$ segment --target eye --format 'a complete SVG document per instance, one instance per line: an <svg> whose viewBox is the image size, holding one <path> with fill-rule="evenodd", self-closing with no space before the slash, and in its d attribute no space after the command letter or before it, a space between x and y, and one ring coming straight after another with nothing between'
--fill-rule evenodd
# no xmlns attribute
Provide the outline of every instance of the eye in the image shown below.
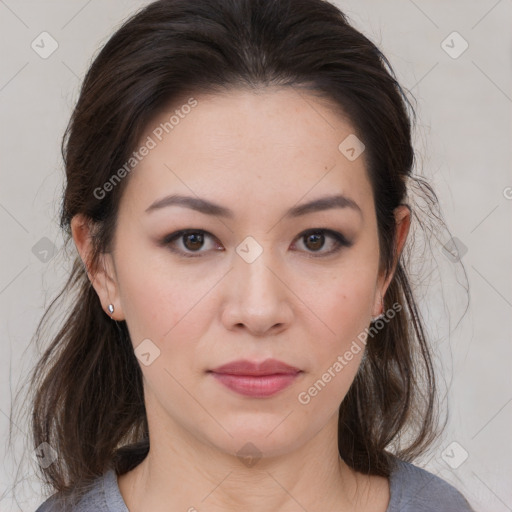
<svg viewBox="0 0 512 512"><path fill-rule="evenodd" d="M296 238L299 240L305 240L306 252L310 252L312 257L318 257L330 255L340 251L342 247L350 247L354 243L349 241L340 233L329 229L320 228L318 229L311 229L303 232ZM207 239L214 239L213 235L205 231L197 229L189 229L180 231L167 235L161 240L159 245L169 248L173 252L186 257L199 257L208 250L201 251ZM331 249L327 251L320 251L324 248L326 239L331 241L330 243ZM224 250L218 246L212 250ZM178 249L175 245L181 245Z"/></svg>
<svg viewBox="0 0 512 512"><path fill-rule="evenodd" d="M213 236L202 230L184 230L176 232L166 236L161 242L161 245L168 247L173 252L178 253L186 257L197 257L202 255L192 253L201 253L207 251L200 251L204 244L205 238L209 238ZM176 242L181 242L182 248L175 249Z"/></svg>
<svg viewBox="0 0 512 512"><path fill-rule="evenodd" d="M312 254L312 257L318 257L330 255L339 252L342 247L350 247L354 243L348 241L341 233L328 229L316 229L305 231L298 236L298 240L304 240L304 244L310 252L317 253L319 254ZM320 251L324 247L326 238L331 240L331 249L326 251Z"/></svg>

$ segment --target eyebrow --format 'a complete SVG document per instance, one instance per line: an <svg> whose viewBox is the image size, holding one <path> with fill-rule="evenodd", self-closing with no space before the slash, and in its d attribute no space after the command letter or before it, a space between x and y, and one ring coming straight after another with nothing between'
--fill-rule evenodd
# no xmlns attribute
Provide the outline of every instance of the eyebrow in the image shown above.
<svg viewBox="0 0 512 512"><path fill-rule="evenodd" d="M149 213L166 207L175 206L180 206L195 210L207 215L217 216L234 219L234 212L230 209L201 198L181 195L169 195L152 203L144 212ZM348 208L358 212L362 218L362 211L358 204L353 200L341 194L336 195L325 196L304 204L292 207L285 213L284 217L290 218L294 218L315 212L336 208Z"/></svg>

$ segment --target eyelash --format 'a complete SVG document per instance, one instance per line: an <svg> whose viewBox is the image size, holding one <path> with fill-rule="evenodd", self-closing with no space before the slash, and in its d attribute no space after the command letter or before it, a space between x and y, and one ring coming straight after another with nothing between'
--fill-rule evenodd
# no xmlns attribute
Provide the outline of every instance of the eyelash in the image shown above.
<svg viewBox="0 0 512 512"><path fill-rule="evenodd" d="M336 247L326 253L315 254L315 252L310 252L310 257L316 258L329 256L338 252L344 247L351 247L354 243L349 241L339 232L324 228L316 228L304 231L297 236L298 241L299 240L307 236L305 235L318 234L324 235L326 234L334 239L336 243ZM199 229L189 229L185 230L181 230L165 236L160 242L159 245L169 248L173 252L179 254L184 257L189 258L202 257L202 252L198 251L187 252L173 248L171 243L184 236L190 234L201 234L214 237L206 231Z"/></svg>

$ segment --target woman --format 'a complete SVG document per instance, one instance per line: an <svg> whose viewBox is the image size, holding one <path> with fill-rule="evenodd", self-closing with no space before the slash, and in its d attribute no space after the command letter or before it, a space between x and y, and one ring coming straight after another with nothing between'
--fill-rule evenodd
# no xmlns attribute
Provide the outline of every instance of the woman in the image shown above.
<svg viewBox="0 0 512 512"><path fill-rule="evenodd" d="M435 382L430 353L402 257L414 213L406 200L414 157L407 100L385 57L367 38L350 26L338 8L322 0L161 0L144 7L111 37L88 71L63 144L67 178L61 213L62 226L79 253L66 288L79 287L73 311L34 371L33 433L43 477L55 492L37 511L245 510L286 512L298 510L367 511L471 511L468 502L453 486L411 463L432 443L437 435Z"/></svg>

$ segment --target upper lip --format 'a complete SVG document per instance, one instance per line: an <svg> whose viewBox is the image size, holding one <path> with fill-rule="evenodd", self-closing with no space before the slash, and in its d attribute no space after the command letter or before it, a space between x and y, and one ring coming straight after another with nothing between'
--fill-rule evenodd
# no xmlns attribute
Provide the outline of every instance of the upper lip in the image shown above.
<svg viewBox="0 0 512 512"><path fill-rule="evenodd" d="M238 360L227 363L212 370L211 371L215 373L219 373L237 375L245 375L256 376L282 374L294 374L302 371L297 368L275 359L267 359L262 362L259 362L247 360Z"/></svg>

